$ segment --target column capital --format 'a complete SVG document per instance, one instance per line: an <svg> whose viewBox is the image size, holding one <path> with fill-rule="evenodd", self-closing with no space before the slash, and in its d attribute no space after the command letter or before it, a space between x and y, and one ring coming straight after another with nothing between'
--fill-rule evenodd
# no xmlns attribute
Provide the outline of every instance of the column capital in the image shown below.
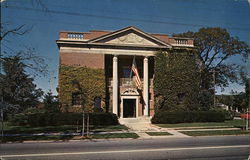
<svg viewBox="0 0 250 160"><path fill-rule="evenodd" d="M148 57L146 55L144 58L144 63L147 63L148 61Z"/></svg>
<svg viewBox="0 0 250 160"><path fill-rule="evenodd" d="M117 62L118 56L119 55L114 55L113 58L113 62Z"/></svg>

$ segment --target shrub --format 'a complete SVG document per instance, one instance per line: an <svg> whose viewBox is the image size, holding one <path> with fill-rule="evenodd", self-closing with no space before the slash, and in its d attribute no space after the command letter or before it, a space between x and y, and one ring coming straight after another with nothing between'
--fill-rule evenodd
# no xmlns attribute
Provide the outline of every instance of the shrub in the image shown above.
<svg viewBox="0 0 250 160"><path fill-rule="evenodd" d="M183 123L188 122L186 123L201 122L221 122L225 121L225 113L217 111L167 111L163 112L157 112L152 119L151 118L152 123L168 123L172 124L177 123Z"/></svg>
<svg viewBox="0 0 250 160"><path fill-rule="evenodd" d="M225 120L233 120L235 116L235 112L234 111L230 111L224 110L225 111L221 111L225 114Z"/></svg>
<svg viewBox="0 0 250 160"><path fill-rule="evenodd" d="M14 117L11 119L11 123L15 125L28 125L34 127L43 126L47 126L66 125L76 125L78 120L79 123L83 122L82 121L82 113L34 113L30 114L19 114ZM85 116L85 123L87 122L87 118L89 115L90 124L93 125L116 125L118 124L118 120L116 115L111 113L104 113L98 112L100 113L85 113L84 118Z"/></svg>

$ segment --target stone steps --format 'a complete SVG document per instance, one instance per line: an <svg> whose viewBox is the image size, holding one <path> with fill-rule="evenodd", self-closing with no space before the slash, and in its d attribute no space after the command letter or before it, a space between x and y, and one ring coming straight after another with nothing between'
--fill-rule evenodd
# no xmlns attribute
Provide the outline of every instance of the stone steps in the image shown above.
<svg viewBox="0 0 250 160"><path fill-rule="evenodd" d="M119 120L120 124L136 124L141 123L139 124L144 123L149 123L150 125L151 121L150 122L151 118L152 117L141 117L137 118L120 118Z"/></svg>

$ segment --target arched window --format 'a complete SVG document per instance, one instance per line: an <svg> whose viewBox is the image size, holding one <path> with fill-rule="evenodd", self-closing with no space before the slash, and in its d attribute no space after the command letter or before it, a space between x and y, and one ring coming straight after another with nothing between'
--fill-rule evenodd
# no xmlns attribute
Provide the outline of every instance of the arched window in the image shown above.
<svg viewBox="0 0 250 160"><path fill-rule="evenodd" d="M97 108L101 108L101 98L99 97L95 97L94 100L94 107Z"/></svg>

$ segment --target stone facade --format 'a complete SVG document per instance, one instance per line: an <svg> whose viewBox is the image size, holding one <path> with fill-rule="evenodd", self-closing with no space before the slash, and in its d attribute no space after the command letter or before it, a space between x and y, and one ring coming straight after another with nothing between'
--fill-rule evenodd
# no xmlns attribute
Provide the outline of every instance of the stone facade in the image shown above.
<svg viewBox="0 0 250 160"><path fill-rule="evenodd" d="M169 52L167 51L171 49L193 49L193 40L186 38L169 37L168 35L160 34L152 34L146 33L134 27L128 27L123 29L112 32L110 31L71 32L60 32L60 39L56 41L60 51L60 65L63 65L77 67L84 67L96 69L104 69L105 75L105 90L106 96L104 100L106 110L115 113L121 118L126 118L146 116L153 116L154 112L154 91L153 87L154 67L154 61L153 57L158 50ZM139 90L135 87L133 73L131 77L131 67L134 57L137 63L137 67L142 83L142 90ZM59 86L59 95L65 91L60 89L60 84ZM59 74L59 80L61 75Z"/></svg>

